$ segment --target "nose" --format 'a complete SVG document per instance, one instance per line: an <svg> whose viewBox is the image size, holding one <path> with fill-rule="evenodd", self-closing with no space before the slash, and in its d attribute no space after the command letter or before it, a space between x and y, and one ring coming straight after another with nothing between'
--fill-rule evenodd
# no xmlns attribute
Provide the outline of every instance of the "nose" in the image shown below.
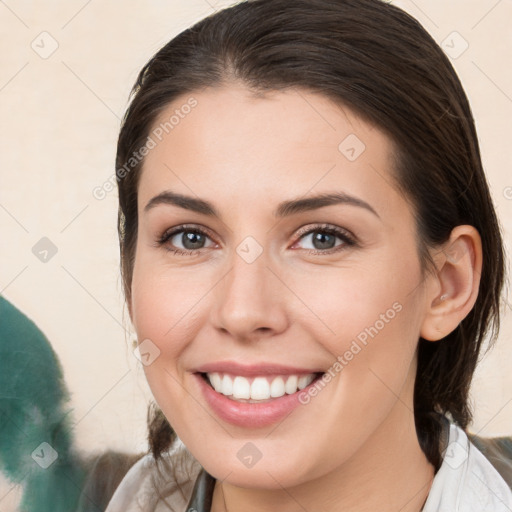
<svg viewBox="0 0 512 512"><path fill-rule="evenodd" d="M286 330L288 322L285 306L287 300L286 289L281 280L277 278L275 270L271 270L268 265L268 260L264 251L254 262L247 263L238 253L234 252L230 269L215 289L214 303L211 312L211 318L215 327L237 339L246 341L258 339L264 337L271 337Z"/></svg>

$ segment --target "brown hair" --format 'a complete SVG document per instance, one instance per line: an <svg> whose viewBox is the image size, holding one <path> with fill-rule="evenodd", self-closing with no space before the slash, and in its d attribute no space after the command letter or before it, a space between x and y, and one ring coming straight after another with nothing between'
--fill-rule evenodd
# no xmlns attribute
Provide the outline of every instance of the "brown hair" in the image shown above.
<svg viewBox="0 0 512 512"><path fill-rule="evenodd" d="M178 35L153 56L140 72L132 92L132 100L123 121L117 151L121 266L126 299L131 300L131 283L137 235L137 187L143 160L126 172L118 172L145 143L157 116L177 97L208 87L219 87L231 81L239 81L256 93L294 88L320 93L341 105L346 105L387 134L396 147L394 175L396 184L413 206L417 227L419 256L424 272L432 268L427 249L446 242L455 225L470 224L480 232L483 246L483 265L479 293L474 308L453 332L435 344L419 338L417 373L414 396L414 413L419 442L430 462L438 469L442 460L439 445L442 414L448 414L465 430L472 417L468 397L469 387L485 335L493 342L499 329L500 296L504 278L504 256L499 226L482 166L475 126L467 98L451 63L434 40L416 20L397 7L379 0L254 0L242 2L209 16ZM156 456L169 446L173 433L160 412L154 416L151 445Z"/></svg>
<svg viewBox="0 0 512 512"><path fill-rule="evenodd" d="M103 512L107 507L116 489L131 467L140 459L145 455L143 453L135 454L130 454L108 450L99 454L83 457L82 464L85 474L85 478L82 484L79 500L76 510L79 512Z"/></svg>

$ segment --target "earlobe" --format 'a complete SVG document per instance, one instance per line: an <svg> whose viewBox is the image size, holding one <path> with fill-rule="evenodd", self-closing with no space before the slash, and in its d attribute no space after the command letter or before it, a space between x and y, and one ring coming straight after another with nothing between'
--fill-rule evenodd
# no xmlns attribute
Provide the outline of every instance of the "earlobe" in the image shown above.
<svg viewBox="0 0 512 512"><path fill-rule="evenodd" d="M458 326L471 310L475 303L478 295L482 264L482 248L480 235L474 226L467 225L460 225L453 229L449 239L436 254L436 275L432 277L434 285L430 287L431 291L427 293L426 302L426 311L420 334L422 338L431 341L437 341L448 335Z"/></svg>

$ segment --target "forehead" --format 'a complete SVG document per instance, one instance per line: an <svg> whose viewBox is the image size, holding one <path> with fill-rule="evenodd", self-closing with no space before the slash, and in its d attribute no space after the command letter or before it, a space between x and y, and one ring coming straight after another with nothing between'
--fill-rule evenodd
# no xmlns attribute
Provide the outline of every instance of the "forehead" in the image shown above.
<svg viewBox="0 0 512 512"><path fill-rule="evenodd" d="M146 157L139 185L139 202L144 205L152 197L166 188L189 195L194 194L213 202L229 200L231 205L237 203L242 207L254 201L258 203L260 208L287 197L305 195L308 191L321 192L336 190L361 196L382 208L390 206L390 196L397 196L392 177L392 143L384 133L355 114L350 108L338 105L320 94L297 89L270 92L258 96L239 83L216 87L181 96L167 106L154 123L150 136L155 144Z"/></svg>

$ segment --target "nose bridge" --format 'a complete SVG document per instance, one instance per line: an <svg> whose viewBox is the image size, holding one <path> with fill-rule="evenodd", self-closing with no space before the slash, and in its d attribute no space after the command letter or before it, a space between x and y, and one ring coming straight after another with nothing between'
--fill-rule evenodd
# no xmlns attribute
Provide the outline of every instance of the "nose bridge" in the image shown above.
<svg viewBox="0 0 512 512"><path fill-rule="evenodd" d="M276 284L276 278L268 267L270 263L269 253L259 244L260 249L256 245L255 240L248 237L233 250L230 260L230 270L219 285L214 307L214 322L217 327L229 332L234 336L240 338L247 338L270 331L277 332L285 328L286 324L286 314L284 310L284 302Z"/></svg>

